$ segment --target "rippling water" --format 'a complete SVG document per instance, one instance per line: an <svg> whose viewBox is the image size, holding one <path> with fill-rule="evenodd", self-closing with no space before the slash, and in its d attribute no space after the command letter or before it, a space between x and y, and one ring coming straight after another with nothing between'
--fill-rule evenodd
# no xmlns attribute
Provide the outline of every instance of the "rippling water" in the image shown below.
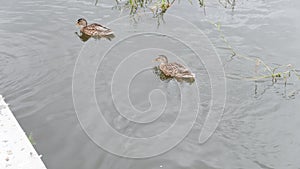
<svg viewBox="0 0 300 169"><path fill-rule="evenodd" d="M111 101L104 99L109 96L110 78L115 70L115 66L122 60L124 51L129 51L138 40L140 45L160 45L162 49L171 49L169 55L180 53L199 78L201 102L201 113L191 131L185 139L173 149L156 157L144 159L132 159L115 156L98 147L82 129L75 112L72 96L72 78L76 60L84 45L97 43L102 51L110 44L122 40L120 34L125 37L133 32L150 27L143 23L156 23L156 19L141 14L134 19L127 19L113 23L114 20L126 15L126 11L112 10L114 2L105 1L94 7L94 2L81 0L57 1L2 1L0 9L0 93L6 97L12 110L27 133L32 132L36 143L35 147L39 153L43 155L43 160L48 168L80 169L85 168L121 168L125 169L152 168L192 168L211 169L224 168L231 169L276 168L299 169L300 137L298 129L300 123L299 80L292 76L285 87L282 81L272 85L271 79L255 82L232 77L242 77L253 76L255 64L240 58L230 59L230 52L220 38L218 32L208 21L220 23L225 36L233 47L240 53L246 54L250 57L258 57L270 64L292 64L300 68L299 49L300 39L299 2L277 0L270 2L259 0L251 1L239 0L234 11L220 7L217 2L208 2L205 13L202 8L183 1L179 5L175 4L168 12L173 15L179 15L203 30L215 46L223 63L227 78L227 98L223 118L213 136L204 144L198 144L198 138L211 98L211 93L208 75L203 62L195 63L190 50L181 50L182 46L175 41L164 42L164 38L156 35L156 40L150 41L151 37L143 36L133 39L128 39L122 43L121 50L111 51L100 65L95 79L95 91L98 102L105 111L104 115L115 129L124 134L137 137L151 136L162 131L175 121L177 113L178 88L182 87L187 94L194 84L183 83L178 87L176 81L162 81L154 74L152 69L146 69L134 78L130 87L132 104L138 109L144 111L149 109L148 95L150 90L158 88L167 93L170 113L159 117L158 122L148 126L128 122L118 115ZM91 21L110 25L117 36L110 41L103 39L98 41L91 39L84 44L76 35L75 21L82 16ZM188 28L174 23L171 16L165 15L165 24L162 20L159 29L175 28L179 30ZM137 63L147 64L151 59L146 57L161 53L146 50L135 53L131 57L145 56L145 59L136 59ZM195 36L190 41L199 43L199 47L205 49L205 44L201 44L201 39ZM153 94L154 101L164 102ZM190 99L191 106L196 104L195 100ZM119 84L120 89L127 84ZM152 25L154 31L158 25ZM108 70L103 74L102 69ZM80 86L84 88L84 81ZM117 92L116 96L122 95Z"/></svg>

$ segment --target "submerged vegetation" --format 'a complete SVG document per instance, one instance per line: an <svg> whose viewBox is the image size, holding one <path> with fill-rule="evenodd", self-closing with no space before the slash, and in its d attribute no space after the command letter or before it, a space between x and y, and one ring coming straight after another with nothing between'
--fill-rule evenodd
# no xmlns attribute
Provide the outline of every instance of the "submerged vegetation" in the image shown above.
<svg viewBox="0 0 300 169"><path fill-rule="evenodd" d="M258 57L250 57L246 55L239 53L233 48L225 37L223 32L221 29L221 25L222 24L218 23L208 22L211 24L216 28L219 33L220 38L225 44L227 49L231 51L231 55L230 58L233 59L236 57L242 59L244 59L251 62L255 65L255 72L256 76L252 77L243 77L242 79L250 80L255 81L267 79L271 79L275 84L278 80L284 80L284 83L286 87L287 81L292 75L293 75L297 77L300 81L300 76L299 71L297 71L295 67L291 64L274 64L274 66L271 66L266 63L261 59Z"/></svg>
<svg viewBox="0 0 300 169"><path fill-rule="evenodd" d="M176 1L179 2L181 1L179 0L115 0L116 2L116 8L120 9L121 10L125 9L129 9L131 15L132 14L136 14L139 10L143 10L144 12L147 8L148 9L153 12L156 16L161 15L163 15ZM235 0L218 0L219 4L225 8L229 8L227 7L234 9L236 2ZM194 0L201 7L205 8L205 1L203 0ZM193 0L187 0L189 2L192 4L193 4ZM95 5L99 4L98 3L98 0L96 0Z"/></svg>
<svg viewBox="0 0 300 169"><path fill-rule="evenodd" d="M226 47L231 53L230 59L232 60L236 58L243 59L252 62L255 67L254 72L255 76L249 77L236 77L236 78L253 81L258 81L262 80L271 79L274 84L279 80L281 81L283 80L286 87L288 79L292 76L296 76L300 81L300 71L295 68L292 64L272 64L272 66L268 64L264 61L258 57L250 57L246 55L240 53L235 49L233 48L225 37L223 32L221 29L221 24L208 21L213 26L217 29L220 38L226 46ZM152 11L155 17L162 16L176 2L180 3L180 0L115 0L116 4L115 8L122 11L127 10L129 11L130 15L136 15L139 11L144 12L148 10ZM236 5L236 0L216 0L222 7L234 9ZM186 0L192 4L196 2L201 8L205 9L206 4L206 0ZM162 77L163 80L168 78ZM99 2L96 0L96 4Z"/></svg>

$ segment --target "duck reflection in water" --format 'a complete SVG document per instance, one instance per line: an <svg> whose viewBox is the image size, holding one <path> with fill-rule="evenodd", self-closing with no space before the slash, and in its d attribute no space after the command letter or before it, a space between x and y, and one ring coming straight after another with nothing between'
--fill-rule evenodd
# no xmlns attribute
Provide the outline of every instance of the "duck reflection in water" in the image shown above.
<svg viewBox="0 0 300 169"><path fill-rule="evenodd" d="M115 35L113 34L105 36L90 36L81 32L80 33L76 32L75 33L81 40L81 41L85 42L89 40L91 38L100 40L101 39L106 39L110 41L114 38L115 38Z"/></svg>
<svg viewBox="0 0 300 169"><path fill-rule="evenodd" d="M195 79L196 78L179 78L175 77L167 76L160 70L158 66L154 67L153 70L154 74L155 74L163 81L168 82L172 80L172 79L176 79L177 82L185 82L190 84L194 83Z"/></svg>

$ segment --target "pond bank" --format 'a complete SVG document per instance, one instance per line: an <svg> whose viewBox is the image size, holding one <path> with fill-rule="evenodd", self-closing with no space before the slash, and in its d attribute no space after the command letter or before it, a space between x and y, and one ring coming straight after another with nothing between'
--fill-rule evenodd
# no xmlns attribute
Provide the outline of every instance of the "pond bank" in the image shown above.
<svg viewBox="0 0 300 169"><path fill-rule="evenodd" d="M21 127L1 95L0 96L0 168L7 169L47 169L41 159L41 156L37 153L27 137L25 133Z"/></svg>

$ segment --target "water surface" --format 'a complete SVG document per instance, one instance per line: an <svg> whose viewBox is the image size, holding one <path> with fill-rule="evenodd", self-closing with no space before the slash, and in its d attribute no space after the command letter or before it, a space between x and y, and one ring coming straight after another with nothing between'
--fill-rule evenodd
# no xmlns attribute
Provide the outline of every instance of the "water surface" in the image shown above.
<svg viewBox="0 0 300 169"><path fill-rule="evenodd" d="M227 77L227 101L222 121L211 139L203 145L198 144L198 137L209 102L211 93L206 70L200 61L193 65L192 51L185 51L174 41L163 43L163 39L147 41L148 37L140 36L142 45L161 43L161 48L173 48L172 53L181 54L198 76L201 83L201 113L189 135L177 146L168 152L156 157L138 160L119 157L111 154L98 147L86 134L81 127L76 115L72 98L72 77L76 60L83 46L87 43L98 43L104 47L119 40L118 34L129 35L136 29L143 29L141 23L157 23L155 18L139 16L136 21L130 19L119 22L119 27L112 27L116 33L116 37L110 41L103 39L99 41L92 39L85 43L77 37L75 23L78 18L85 17L89 21L108 24L128 13L112 9L114 2L102 1L96 7L93 2L81 0L59 1L2 1L0 13L0 89L26 133L33 133L37 151L43 155L43 160L48 168L80 169L85 168L97 169L118 168L128 169L149 168L194 168L209 169L226 168L231 169L276 168L295 169L299 168L300 138L298 127L300 123L299 82L293 75L286 86L281 81L273 85L271 79L257 82L242 80L233 77L239 76L244 77L253 75L255 64L238 58L230 60L230 52L220 38L217 30L207 21L220 22L225 36L234 48L250 57L258 57L270 64L292 64L300 68L299 50L300 38L299 1L286 1L278 0L270 2L261 0L249 1L239 0L234 11L220 7L217 2L208 2L205 14L202 8L182 1L169 9L169 14L181 16L203 30L215 45L224 66ZM96 77L96 95L106 111L105 115L112 126L122 133L138 137L150 136L163 130L175 121L177 109L178 87L175 81L162 81L150 70L143 71L133 81L131 88L133 105L142 110L149 108L148 93L154 88L159 88L170 94L169 107L171 113L160 117L160 121L151 126L145 126L124 122L113 109L112 102L105 100L107 80L115 70L113 64L119 63L122 58L122 51L117 51L114 55L104 60ZM173 23L171 17L166 16L159 29L168 27L190 29ZM137 54L148 56L163 52L164 51L139 51ZM129 39L123 43L125 48L136 44ZM196 36L191 42L199 42L199 48L204 46ZM183 82L185 90L193 86ZM148 59L138 61L148 64ZM101 74L101 69L107 70L106 74ZM158 25L153 25L154 31ZM196 104L191 100L191 105Z"/></svg>

